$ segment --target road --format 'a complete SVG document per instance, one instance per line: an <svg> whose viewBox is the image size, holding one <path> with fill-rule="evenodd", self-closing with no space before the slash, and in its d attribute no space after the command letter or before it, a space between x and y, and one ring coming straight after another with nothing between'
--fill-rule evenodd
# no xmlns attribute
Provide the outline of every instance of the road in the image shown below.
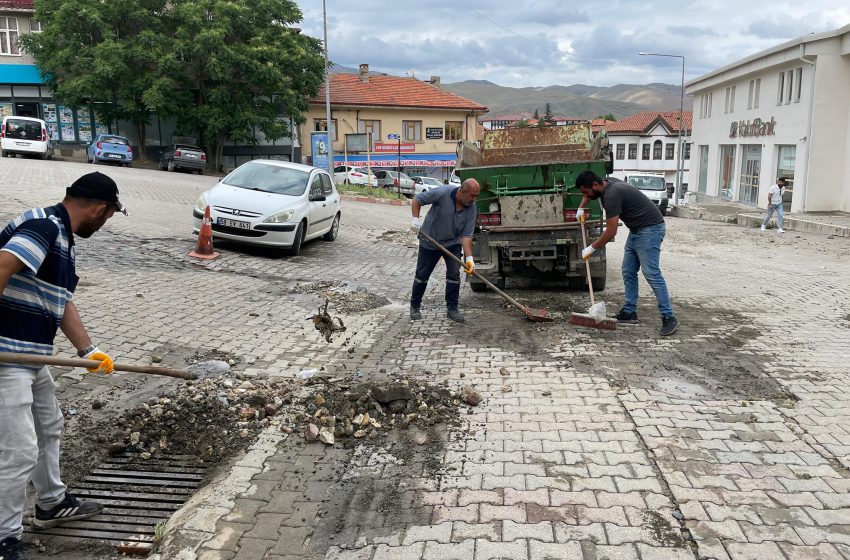
<svg viewBox="0 0 850 560"><path fill-rule="evenodd" d="M568 312L588 306L585 294L517 292L523 302L550 309L563 319L553 324L529 324L494 295L462 290L461 305L470 323L456 326L443 316L440 280L429 285L423 322L409 322L406 301L415 263L415 249L384 233L408 227L408 208L346 203L338 241L309 243L296 259L224 244L220 260L197 264L184 255L192 246L190 207L215 178L134 169L102 168L117 180L130 217L116 216L101 233L78 243L78 307L99 345L127 362L215 349L241 356L240 372L245 376L291 378L301 369L325 367L325 374L356 382L353 371L377 378L408 374L456 388L472 382L485 398L478 407L462 408L460 425L433 436L439 445L416 447L402 431L393 439L351 447L308 444L273 425L245 453L234 458L170 523L161 558L243 559L536 558L629 559L850 558L850 403L846 359L850 328L850 240L786 233L783 237L730 225L669 218L662 262L681 327L673 338L658 338L659 322L648 285L641 283L640 324L603 333L567 325ZM24 208L54 203L68 184L92 166L66 162L7 159L0 162L0 218L9 219ZM390 304L344 315L348 331L328 345L305 319L320 301L315 294L292 294L289 287L325 282L387 298ZM131 378L102 379L56 370L60 402L77 402ZM604 298L614 312L623 299L618 270L624 236L609 246L609 282ZM155 385L135 379L124 400L144 400ZM57 352L68 355L72 348L62 339Z"/></svg>

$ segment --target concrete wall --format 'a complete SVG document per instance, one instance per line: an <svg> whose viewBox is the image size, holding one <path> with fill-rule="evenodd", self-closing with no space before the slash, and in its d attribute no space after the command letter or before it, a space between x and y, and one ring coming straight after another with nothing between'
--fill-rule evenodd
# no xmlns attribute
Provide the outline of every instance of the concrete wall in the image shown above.
<svg viewBox="0 0 850 560"><path fill-rule="evenodd" d="M815 87L816 94L812 118L812 134L810 150L808 175L809 185L805 201L806 211L850 210L850 206L847 202L850 191L850 176L847 171L848 151L848 136L850 132L850 69L850 57L832 54L818 56Z"/></svg>

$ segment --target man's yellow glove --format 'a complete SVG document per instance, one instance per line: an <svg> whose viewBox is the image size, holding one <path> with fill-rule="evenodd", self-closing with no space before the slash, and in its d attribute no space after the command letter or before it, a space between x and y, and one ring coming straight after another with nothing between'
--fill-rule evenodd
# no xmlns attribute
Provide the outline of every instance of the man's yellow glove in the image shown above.
<svg viewBox="0 0 850 560"><path fill-rule="evenodd" d="M84 359L101 361L97 367L86 369L91 373L95 373L110 374L114 372L114 363L112 358L95 347L93 350L83 356Z"/></svg>
<svg viewBox="0 0 850 560"><path fill-rule="evenodd" d="M474 261L472 256L468 256L470 257L466 257L464 266L463 268L467 275L471 276L473 273L475 267L474 266Z"/></svg>

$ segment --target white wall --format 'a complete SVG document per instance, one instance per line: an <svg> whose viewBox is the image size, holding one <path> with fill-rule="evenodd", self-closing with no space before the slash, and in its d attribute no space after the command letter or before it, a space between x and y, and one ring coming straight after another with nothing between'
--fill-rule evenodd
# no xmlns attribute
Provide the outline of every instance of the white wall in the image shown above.
<svg viewBox="0 0 850 560"><path fill-rule="evenodd" d="M614 149L614 176L621 177L629 173L640 172L664 174L666 183L675 184L677 160L678 136L670 133L662 126L658 125L646 135L609 133L609 143ZM696 190L689 180L689 169L691 160L695 157L694 147L691 146L691 159L683 159L683 172L682 183L688 186L689 191ZM662 159L652 159L653 153L653 146L656 140L662 140ZM628 159L628 144L638 144L637 159ZM642 159L643 144L650 144L650 160ZM665 159L667 144L674 144L673 159ZM624 145L624 159L617 159L616 145Z"/></svg>

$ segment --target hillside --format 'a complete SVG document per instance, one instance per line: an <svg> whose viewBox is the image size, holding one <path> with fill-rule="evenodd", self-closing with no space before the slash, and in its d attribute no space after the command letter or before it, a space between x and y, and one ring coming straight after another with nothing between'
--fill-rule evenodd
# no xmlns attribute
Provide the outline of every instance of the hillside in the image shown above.
<svg viewBox="0 0 850 560"><path fill-rule="evenodd" d="M623 84L607 87L583 85L537 87L533 88L516 88L501 86L485 80L469 80L461 82L441 84L444 89L488 106L492 115L496 115L539 111L543 113L546 103L550 103L553 114L589 118L611 113L618 119L642 111L659 110L679 110L680 90L678 86L656 83L644 85ZM685 110L691 110L692 98L685 96Z"/></svg>

